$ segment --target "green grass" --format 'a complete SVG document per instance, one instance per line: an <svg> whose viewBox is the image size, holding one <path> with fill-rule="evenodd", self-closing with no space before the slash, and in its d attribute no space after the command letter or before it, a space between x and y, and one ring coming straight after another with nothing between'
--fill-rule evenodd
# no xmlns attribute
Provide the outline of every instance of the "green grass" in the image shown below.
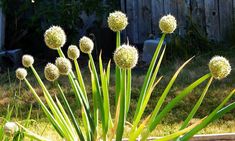
<svg viewBox="0 0 235 141"><path fill-rule="evenodd" d="M16 109L13 116L18 120L25 119L31 103L33 106L32 114L31 118L37 120L30 125L30 129L35 132L46 137L59 140L59 136L45 118L45 117L36 101L30 93L24 82L19 90L19 82L15 78L14 70L0 75L0 117L5 114L8 104L15 105ZM154 136L159 136L166 135L178 130L183 121L187 116L202 93L203 87L198 87L188 96L181 101L167 116L157 127L152 134ZM190 64L181 72L169 94L164 105L168 103L173 98L184 88L199 77L209 72L208 66L207 65L210 59L213 55L209 53L200 56L196 56ZM202 104L192 122L204 117L210 113L215 107L217 107L226 96L235 86L235 73L233 70L229 77L221 81L214 81L209 90ZM166 57L165 60L161 67L159 76L163 76L162 80L154 91L146 109L144 116L146 117L154 108L161 93L176 69L186 60L181 60L167 61ZM223 117L223 118L214 122L200 132L200 133L205 134L216 133L235 132L235 115L231 113L235 111L235 109ZM138 99L141 86L143 82L146 69L140 65L135 69L133 71L132 97L129 115L128 116L128 121L132 120ZM75 98L72 92L66 77L61 77L60 81L66 95L67 96L72 108L79 117L80 113L75 102ZM233 69L235 65L235 55L234 57L235 48L231 48L227 51L214 51L213 54L221 55L230 60ZM115 112L114 101L115 86L114 79L115 76L113 68L111 76L110 96L111 109L113 116ZM89 99L91 99L91 89L89 72L87 67L81 69L85 77L85 81ZM30 72L28 78L40 96L43 96L42 92L36 82L31 73ZM58 91L51 83L44 81L49 89L52 95L56 95ZM35 69L41 70L39 75L44 79L42 66ZM234 101L235 97L233 97L230 102ZM130 129L127 126L126 130Z"/></svg>

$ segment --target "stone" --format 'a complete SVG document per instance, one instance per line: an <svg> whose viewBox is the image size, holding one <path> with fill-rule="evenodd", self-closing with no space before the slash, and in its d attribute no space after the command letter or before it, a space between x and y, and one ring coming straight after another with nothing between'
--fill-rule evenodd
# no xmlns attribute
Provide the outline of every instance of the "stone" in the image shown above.
<svg viewBox="0 0 235 141"><path fill-rule="evenodd" d="M155 51L160 40L160 38L156 38L158 39L153 39L145 40L144 43L143 48L142 61L143 61L148 64L150 63ZM164 40L163 47L166 43Z"/></svg>

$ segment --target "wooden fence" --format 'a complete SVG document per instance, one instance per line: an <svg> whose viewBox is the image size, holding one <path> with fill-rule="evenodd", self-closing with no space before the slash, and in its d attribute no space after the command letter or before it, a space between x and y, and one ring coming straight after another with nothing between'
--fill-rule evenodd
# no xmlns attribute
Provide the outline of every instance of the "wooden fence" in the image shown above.
<svg viewBox="0 0 235 141"><path fill-rule="evenodd" d="M229 32L232 28L234 22L235 16L235 0L121 0L121 5L122 11L126 12L129 19L129 24L126 33L129 39L133 43L143 43L144 40L148 38L151 33L156 35L160 33L159 29L158 24L159 19L164 15L169 13L173 15L177 18L177 22L178 26L176 32L180 35L184 35L186 31L185 30L187 17L190 16L193 22L197 24L202 32L204 32L206 36L210 39L219 41L225 39Z"/></svg>

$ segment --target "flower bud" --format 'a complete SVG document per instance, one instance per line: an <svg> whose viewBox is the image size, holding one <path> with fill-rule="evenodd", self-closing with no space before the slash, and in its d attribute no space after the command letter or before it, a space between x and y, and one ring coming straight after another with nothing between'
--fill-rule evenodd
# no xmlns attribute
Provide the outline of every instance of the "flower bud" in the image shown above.
<svg viewBox="0 0 235 141"><path fill-rule="evenodd" d="M128 20L126 15L120 11L116 11L114 12L109 14L108 21L108 25L111 30L115 32L121 31L125 29L128 24Z"/></svg>
<svg viewBox="0 0 235 141"><path fill-rule="evenodd" d="M229 75L231 71L231 67L229 61L225 58L221 56L215 56L210 60L209 64L209 68L211 72L211 73L214 78L219 80L224 78L228 76Z"/></svg>
<svg viewBox="0 0 235 141"><path fill-rule="evenodd" d="M63 47L66 41L66 36L64 31L61 27L57 26L53 26L48 29L46 31L44 35L44 40L47 46L52 49L57 49L62 47L62 45Z"/></svg>
<svg viewBox="0 0 235 141"><path fill-rule="evenodd" d="M117 66L123 69L131 69L135 67L137 63L138 59L138 52L136 48L129 45L124 44L124 45L120 46L122 47L117 48L114 54L114 60Z"/></svg>
<svg viewBox="0 0 235 141"><path fill-rule="evenodd" d="M23 55L22 60L22 62L23 66L27 68L33 65L34 61L34 58L30 55Z"/></svg>
<svg viewBox="0 0 235 141"><path fill-rule="evenodd" d="M72 70L72 66L70 62L67 58L61 57L60 57L56 59L55 63L57 67L59 70L60 74L64 75L68 75L68 73Z"/></svg>
<svg viewBox="0 0 235 141"><path fill-rule="evenodd" d="M58 79L60 74L59 70L56 65L52 64L53 63L48 63L45 67L44 69L44 73L45 77L48 81L54 81Z"/></svg>
<svg viewBox="0 0 235 141"><path fill-rule="evenodd" d="M174 16L173 16L169 14L167 15L162 17L159 22L159 26L161 30L163 33L169 33L167 34L172 33L173 33L177 26L177 22Z"/></svg>
<svg viewBox="0 0 235 141"><path fill-rule="evenodd" d="M23 68L18 68L16 71L16 77L20 80L24 80L25 79L27 75L27 71Z"/></svg>
<svg viewBox="0 0 235 141"><path fill-rule="evenodd" d="M75 60L79 58L80 54L80 52L77 46L73 45L70 45L68 48L67 54L69 59L70 58L71 60Z"/></svg>
<svg viewBox="0 0 235 141"><path fill-rule="evenodd" d="M13 136L15 133L19 131L19 129L18 125L14 122L7 122L4 126L4 133L8 136Z"/></svg>
<svg viewBox="0 0 235 141"><path fill-rule="evenodd" d="M80 49L83 53L87 53L87 54L91 53L94 47L94 45L93 41L89 38L85 36L84 36L80 39L79 44Z"/></svg>

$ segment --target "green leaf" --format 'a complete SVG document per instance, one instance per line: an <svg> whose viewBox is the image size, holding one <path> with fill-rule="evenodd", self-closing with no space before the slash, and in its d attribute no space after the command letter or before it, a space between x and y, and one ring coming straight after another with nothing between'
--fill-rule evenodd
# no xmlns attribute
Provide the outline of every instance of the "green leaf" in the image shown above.
<svg viewBox="0 0 235 141"><path fill-rule="evenodd" d="M167 34L163 34L156 49L152 59L146 75L145 77L143 86L142 86L140 95L137 105L134 117L134 121L137 117L139 112L142 107L143 102L146 96L146 92L149 86L150 78L152 77L152 73L158 57L158 55L160 51L165 38L165 35Z"/></svg>
<svg viewBox="0 0 235 141"><path fill-rule="evenodd" d="M192 92L192 90L202 83L207 79L212 76L211 75L210 73L209 73L205 75L200 78L191 84L179 93L174 99L170 101L171 102L167 104L155 119L155 124L157 125L160 121L174 106L181 100L186 96Z"/></svg>
<svg viewBox="0 0 235 141"><path fill-rule="evenodd" d="M188 116L182 125L180 129L181 130L185 128L185 126L186 128L188 124L195 114L200 106L209 88L213 79L213 77L211 77L206 86L205 89L204 89L202 94L197 102Z"/></svg>
<svg viewBox="0 0 235 141"><path fill-rule="evenodd" d="M212 113L210 113L206 119L202 121L202 123L198 125L189 132L187 133L178 140L183 141L184 141L189 139L199 131L209 124L212 120L213 122L213 118L217 113L227 102L234 94L235 93L235 89L233 89L233 90L222 102L217 108L212 111Z"/></svg>
<svg viewBox="0 0 235 141"><path fill-rule="evenodd" d="M133 123L133 126L130 133L131 136L134 132L139 122L140 121L146 107L152 92L154 89L154 88L161 79L162 77L159 78L156 84L155 81L158 71L160 67L160 65L162 61L165 51L166 47L165 46L162 52L156 67L153 74L153 77L151 77L149 85L145 95L145 97L142 104L141 108L140 108L138 113ZM155 82L155 86L153 86L154 84Z"/></svg>
<svg viewBox="0 0 235 141"><path fill-rule="evenodd" d="M152 111L152 115L149 122L150 122L149 126L148 127L150 130L151 131L156 127L156 123L159 122L155 120L155 118L157 115L166 97L175 81L178 75L183 68L191 61L193 57L188 60L179 68L171 79L164 91L161 96L153 112Z"/></svg>
<svg viewBox="0 0 235 141"><path fill-rule="evenodd" d="M103 126L104 124L103 131L103 136L106 136L108 130L109 124L110 107L109 104L109 95L108 82L106 74L103 68L102 57L101 58L102 54L102 51L99 56L99 62L100 70L101 84L102 90L101 88L103 95L104 116L103 119L104 117L104 121Z"/></svg>

